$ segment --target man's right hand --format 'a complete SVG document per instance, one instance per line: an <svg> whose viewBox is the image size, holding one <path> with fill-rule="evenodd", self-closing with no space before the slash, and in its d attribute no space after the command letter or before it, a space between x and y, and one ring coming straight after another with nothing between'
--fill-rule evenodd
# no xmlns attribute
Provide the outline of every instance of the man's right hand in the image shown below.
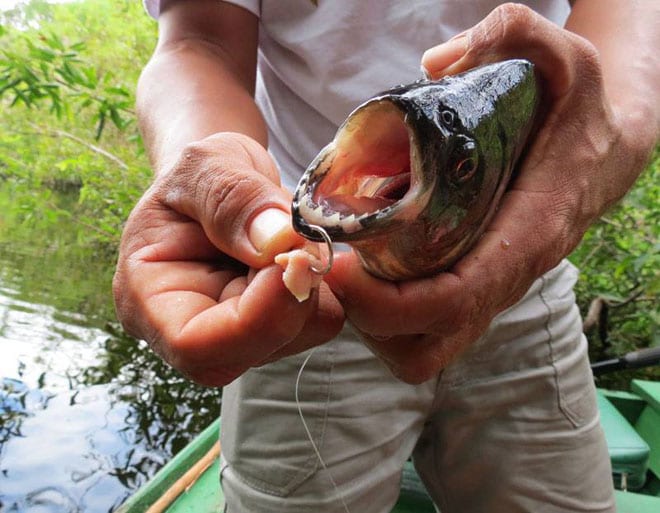
<svg viewBox="0 0 660 513"><path fill-rule="evenodd" d="M114 283L114 294L119 319L130 334L144 339L170 364L192 380L210 386L225 385L250 368L328 341L342 328L344 318L343 310L325 283L305 302L299 303L283 285L281 268L273 263L274 256L304 243L290 226L290 194L280 187L278 174L272 159L260 144L246 136L232 133L220 133L186 146L174 168L161 172L129 217L123 235Z"/></svg>

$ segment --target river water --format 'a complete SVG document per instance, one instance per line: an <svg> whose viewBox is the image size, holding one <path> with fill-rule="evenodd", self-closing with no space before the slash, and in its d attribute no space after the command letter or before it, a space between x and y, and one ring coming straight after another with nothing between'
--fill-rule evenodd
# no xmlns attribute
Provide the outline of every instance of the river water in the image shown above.
<svg viewBox="0 0 660 513"><path fill-rule="evenodd" d="M80 247L76 242L77 227L65 219L46 230L8 227L0 211L0 512L50 513L109 512L117 507L217 415L220 402L219 391L195 387L159 361L144 344L124 335L114 319L110 291L113 255L99 255L98 250Z"/></svg>

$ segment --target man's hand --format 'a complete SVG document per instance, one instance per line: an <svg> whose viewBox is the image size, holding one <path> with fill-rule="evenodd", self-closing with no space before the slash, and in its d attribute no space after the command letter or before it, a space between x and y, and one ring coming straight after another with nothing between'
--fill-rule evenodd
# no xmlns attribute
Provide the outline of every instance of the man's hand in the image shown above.
<svg viewBox="0 0 660 513"><path fill-rule="evenodd" d="M337 255L333 271L325 278L341 301L348 318L361 333L374 352L386 362L395 375L408 382L421 382L432 377L485 331L496 315L522 298L534 280L555 266L574 249L591 223L626 192L643 167L657 136L657 127L643 128L644 116L631 116L629 110L616 110L617 104L606 96L600 57L594 46L580 36L560 28L523 6L508 4L498 8L478 25L446 43L426 52L421 63L434 78L463 71L481 64L512 58L525 58L535 63L543 84L545 109L543 122L515 180L503 198L500 209L484 236L472 250L449 271L430 278L394 283L376 279L364 271L354 254Z"/></svg>
<svg viewBox="0 0 660 513"><path fill-rule="evenodd" d="M289 216L290 194L279 187L278 173L269 155L258 143L243 135L222 133L187 146L173 168L160 173L129 218L123 235L114 286L118 315L128 332L147 341L169 363L190 378L205 385L218 386L227 384L249 368L328 341L341 329L343 318L342 308L324 283L306 302L299 303L283 285L281 268L273 263L274 256L304 243L292 230Z"/></svg>

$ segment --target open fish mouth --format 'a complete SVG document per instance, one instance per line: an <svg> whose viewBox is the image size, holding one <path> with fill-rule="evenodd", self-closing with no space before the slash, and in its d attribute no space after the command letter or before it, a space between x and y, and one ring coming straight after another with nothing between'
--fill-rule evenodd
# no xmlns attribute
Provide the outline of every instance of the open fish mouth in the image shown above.
<svg viewBox="0 0 660 513"><path fill-rule="evenodd" d="M294 216L295 228L309 238L319 240L318 235L307 226L312 225L322 226L333 240L346 241L365 236L364 231L377 221L381 230L390 221L416 215L423 207L419 197L421 178L420 164L417 158L419 151L414 130L407 124L406 113L393 103L385 99L375 98L356 111L338 131L334 140L322 150L310 167L298 186L294 200L294 207L299 215Z"/></svg>
<svg viewBox="0 0 660 513"><path fill-rule="evenodd" d="M477 242L493 217L536 123L540 94L533 64L524 60L511 60L486 65L437 81L425 80L397 87L376 96L356 108L341 126L332 142L324 148L305 171L294 193L292 215L294 229L309 240L322 242L321 229L335 242L347 242L355 249L367 271L386 279L404 279L428 275L450 267Z"/></svg>

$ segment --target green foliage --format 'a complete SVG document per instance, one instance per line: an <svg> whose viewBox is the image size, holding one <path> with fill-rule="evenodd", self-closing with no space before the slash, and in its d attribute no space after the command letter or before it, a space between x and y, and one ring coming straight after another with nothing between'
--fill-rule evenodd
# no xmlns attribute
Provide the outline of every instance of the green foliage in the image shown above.
<svg viewBox="0 0 660 513"><path fill-rule="evenodd" d="M13 201L5 215L17 222L39 224L64 216L74 221L79 228L81 244L116 246L122 224L134 203L148 183L150 173L135 121L134 92L138 76L156 41L156 24L143 11L139 1L90 0L74 3L54 4L33 0L0 15L0 103L4 115L0 129L0 187L11 189ZM56 200L62 193L76 198L64 207Z"/></svg>
<svg viewBox="0 0 660 513"><path fill-rule="evenodd" d="M156 41L156 24L145 15L138 0L87 0L79 3L49 4L42 0L31 0L0 16L0 105L4 114L0 128L0 187L12 201L1 203L0 231L29 224L42 230L66 216L78 226L77 242L82 246L106 246L110 252L117 246L123 220L148 183L150 174L132 111L136 80ZM648 169L622 203L591 228L571 258L582 271L576 290L581 309L585 316L592 300L600 296L609 305L607 322L589 332L593 360L614 356L638 348L660 344L658 295L660 290L660 213L657 206L660 195L660 155L657 151ZM629 374L615 381L603 381L622 388ZM656 369L641 372L658 377Z"/></svg>
<svg viewBox="0 0 660 513"><path fill-rule="evenodd" d="M100 78L94 65L84 62L81 58L81 52L85 52L85 44L81 42L68 44L54 33L41 33L36 41L30 35L22 34L17 38L19 43L0 51L0 97L10 96L12 106L20 102L27 107L33 107L44 101L49 101L51 112L61 119L65 113L70 117L73 110L92 109L97 122L95 139L99 139L105 126L106 120L110 119L121 131L131 122L131 94L125 86L115 85L114 75L108 72Z"/></svg>
<svg viewBox="0 0 660 513"><path fill-rule="evenodd" d="M592 361L610 358L641 348L660 345L660 210L657 205L660 194L660 151L656 151L648 167L635 186L618 206L606 215L587 232L581 244L572 254L571 259L582 271L575 290L584 316L586 316L592 299L599 298L604 300L606 313L600 317L600 326L588 331ZM629 372L601 378L603 384L621 389L633 374ZM633 373L639 377L660 379L660 366Z"/></svg>

